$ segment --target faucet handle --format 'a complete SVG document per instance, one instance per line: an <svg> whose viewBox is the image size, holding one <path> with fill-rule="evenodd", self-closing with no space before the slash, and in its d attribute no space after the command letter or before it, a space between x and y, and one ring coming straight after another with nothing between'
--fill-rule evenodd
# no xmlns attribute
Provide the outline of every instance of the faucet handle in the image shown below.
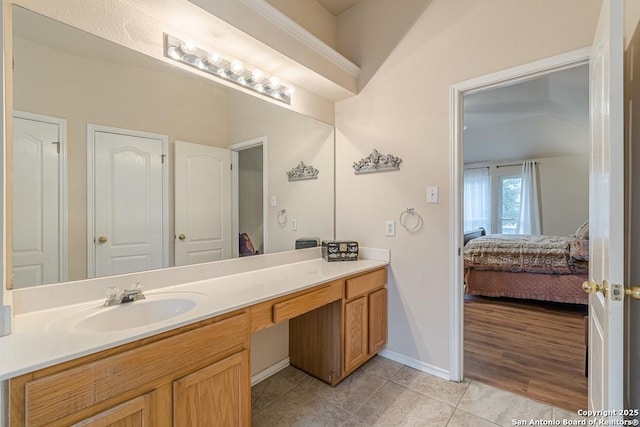
<svg viewBox="0 0 640 427"><path fill-rule="evenodd" d="M114 305L119 303L120 293L119 288L115 286L107 288L106 293L106 300L104 304L105 306L109 306Z"/></svg>
<svg viewBox="0 0 640 427"><path fill-rule="evenodd" d="M117 299L119 295L120 292L118 287L116 286L112 286L114 287L108 287L106 290L106 296L108 300Z"/></svg>

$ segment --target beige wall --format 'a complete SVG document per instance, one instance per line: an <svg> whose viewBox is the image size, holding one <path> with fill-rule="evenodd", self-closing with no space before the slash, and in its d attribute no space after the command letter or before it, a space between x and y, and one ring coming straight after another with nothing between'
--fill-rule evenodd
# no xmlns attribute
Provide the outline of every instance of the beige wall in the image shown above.
<svg viewBox="0 0 640 427"><path fill-rule="evenodd" d="M314 236L324 239L332 238L334 233L333 182L334 131L332 126L302 115L292 115L287 111L276 108L263 108L257 103L252 101L239 103L237 97L229 96L229 143L233 144L260 137L267 136L267 155L268 197L277 196L277 207L268 207L267 240L266 250L268 253L294 249L296 238ZM286 172L299 165L300 161L319 169L318 179L293 182L289 182ZM277 223L277 211L285 208L288 222L283 228ZM291 219L297 219L297 231L291 230Z"/></svg>
<svg viewBox="0 0 640 427"><path fill-rule="evenodd" d="M488 0L432 0L373 75L359 95L336 104L336 186L337 236L357 239L363 246L391 248L392 257L389 287L389 341L387 349L413 359L417 362L445 372L450 368L451 211L449 109L449 86L454 83L590 45L600 9L600 0L532 1ZM365 41L379 30L377 23L383 20L387 5L379 0L365 0L348 18L339 22L339 38ZM400 171L357 176L352 173L352 163L369 154L374 148L403 158ZM414 208L424 219L423 228L411 234L399 226L396 238L384 237L384 221L397 218L405 208ZM440 186L440 204L425 204L427 186ZM370 44L361 48L375 57L375 47Z"/></svg>
<svg viewBox="0 0 640 427"><path fill-rule="evenodd" d="M326 9L315 0L266 0L271 4L297 23L329 46L335 49L336 18Z"/></svg>
<svg viewBox="0 0 640 427"><path fill-rule="evenodd" d="M68 280L86 279L87 246L86 233L86 203L87 123L168 135L170 144L168 152L169 182L173 182L173 141L178 140L221 147L227 146L227 92L204 79L196 80L184 77L174 70L170 73L156 71L146 68L83 59L17 38L14 53L14 109L67 119L67 136L68 234ZM173 185L169 189L169 235L173 236ZM173 265L173 242L170 238L170 265Z"/></svg>

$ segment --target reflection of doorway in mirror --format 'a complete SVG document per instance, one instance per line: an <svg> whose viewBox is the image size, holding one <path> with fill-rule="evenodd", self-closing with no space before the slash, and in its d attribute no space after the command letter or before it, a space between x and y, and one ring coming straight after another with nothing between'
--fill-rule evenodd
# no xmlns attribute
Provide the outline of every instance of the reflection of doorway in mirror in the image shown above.
<svg viewBox="0 0 640 427"><path fill-rule="evenodd" d="M266 218L267 211L266 202L267 192L266 137L261 137L228 146L233 152L233 183L232 188L233 192L234 218L234 256L242 256L267 253ZM239 243L242 238L251 244L244 247L253 247L253 251L242 251Z"/></svg>
<svg viewBox="0 0 640 427"><path fill-rule="evenodd" d="M17 288L58 282L66 280L66 205L65 200L66 178L66 120L42 115L18 111L13 112L13 237L12 258L13 268L12 287Z"/></svg>
<svg viewBox="0 0 640 427"><path fill-rule="evenodd" d="M174 152L175 248L175 266L216 261L230 258L232 253L231 208L231 152L227 149L191 143L176 141Z"/></svg>
<svg viewBox="0 0 640 427"><path fill-rule="evenodd" d="M88 213L88 267L89 277L97 277L156 269L168 266L168 202L167 192L168 180L166 160L168 136L95 125L88 125L87 141Z"/></svg>

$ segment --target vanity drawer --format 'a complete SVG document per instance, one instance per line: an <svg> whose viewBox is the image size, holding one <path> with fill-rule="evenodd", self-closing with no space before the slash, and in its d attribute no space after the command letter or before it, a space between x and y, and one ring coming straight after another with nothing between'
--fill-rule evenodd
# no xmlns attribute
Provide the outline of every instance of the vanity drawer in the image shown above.
<svg viewBox="0 0 640 427"><path fill-rule="evenodd" d="M291 298L285 301L273 305L273 321L276 323L293 318L340 299L342 298L342 281L334 282L325 288L319 289L297 297Z"/></svg>
<svg viewBox="0 0 640 427"><path fill-rule="evenodd" d="M344 281L342 280L337 280L314 288L305 290L286 296L277 298L261 303L255 305L251 307L251 332L256 332L320 307L342 298Z"/></svg>
<svg viewBox="0 0 640 427"><path fill-rule="evenodd" d="M35 426L61 424L53 422L73 415L95 405L111 403L108 399L115 399L145 392L167 381L167 377L180 376L211 362L248 347L249 333L249 316L247 311L243 311L236 315L217 322L126 351L87 363L53 374L26 382L24 389L26 425Z"/></svg>
<svg viewBox="0 0 640 427"><path fill-rule="evenodd" d="M349 300L356 297L370 292L377 289L385 286L387 281L387 274L386 267L378 270L352 278L346 280L346 299Z"/></svg>

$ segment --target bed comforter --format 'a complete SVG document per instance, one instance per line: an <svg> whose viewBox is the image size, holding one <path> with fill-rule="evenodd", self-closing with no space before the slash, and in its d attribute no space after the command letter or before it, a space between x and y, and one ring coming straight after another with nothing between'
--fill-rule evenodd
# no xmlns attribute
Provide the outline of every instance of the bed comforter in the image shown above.
<svg viewBox="0 0 640 427"><path fill-rule="evenodd" d="M574 236L546 236L494 234L477 238L468 242L464 249L464 260L465 268L472 268L476 270L485 270L550 274L582 274L588 272L588 240L578 238Z"/></svg>

